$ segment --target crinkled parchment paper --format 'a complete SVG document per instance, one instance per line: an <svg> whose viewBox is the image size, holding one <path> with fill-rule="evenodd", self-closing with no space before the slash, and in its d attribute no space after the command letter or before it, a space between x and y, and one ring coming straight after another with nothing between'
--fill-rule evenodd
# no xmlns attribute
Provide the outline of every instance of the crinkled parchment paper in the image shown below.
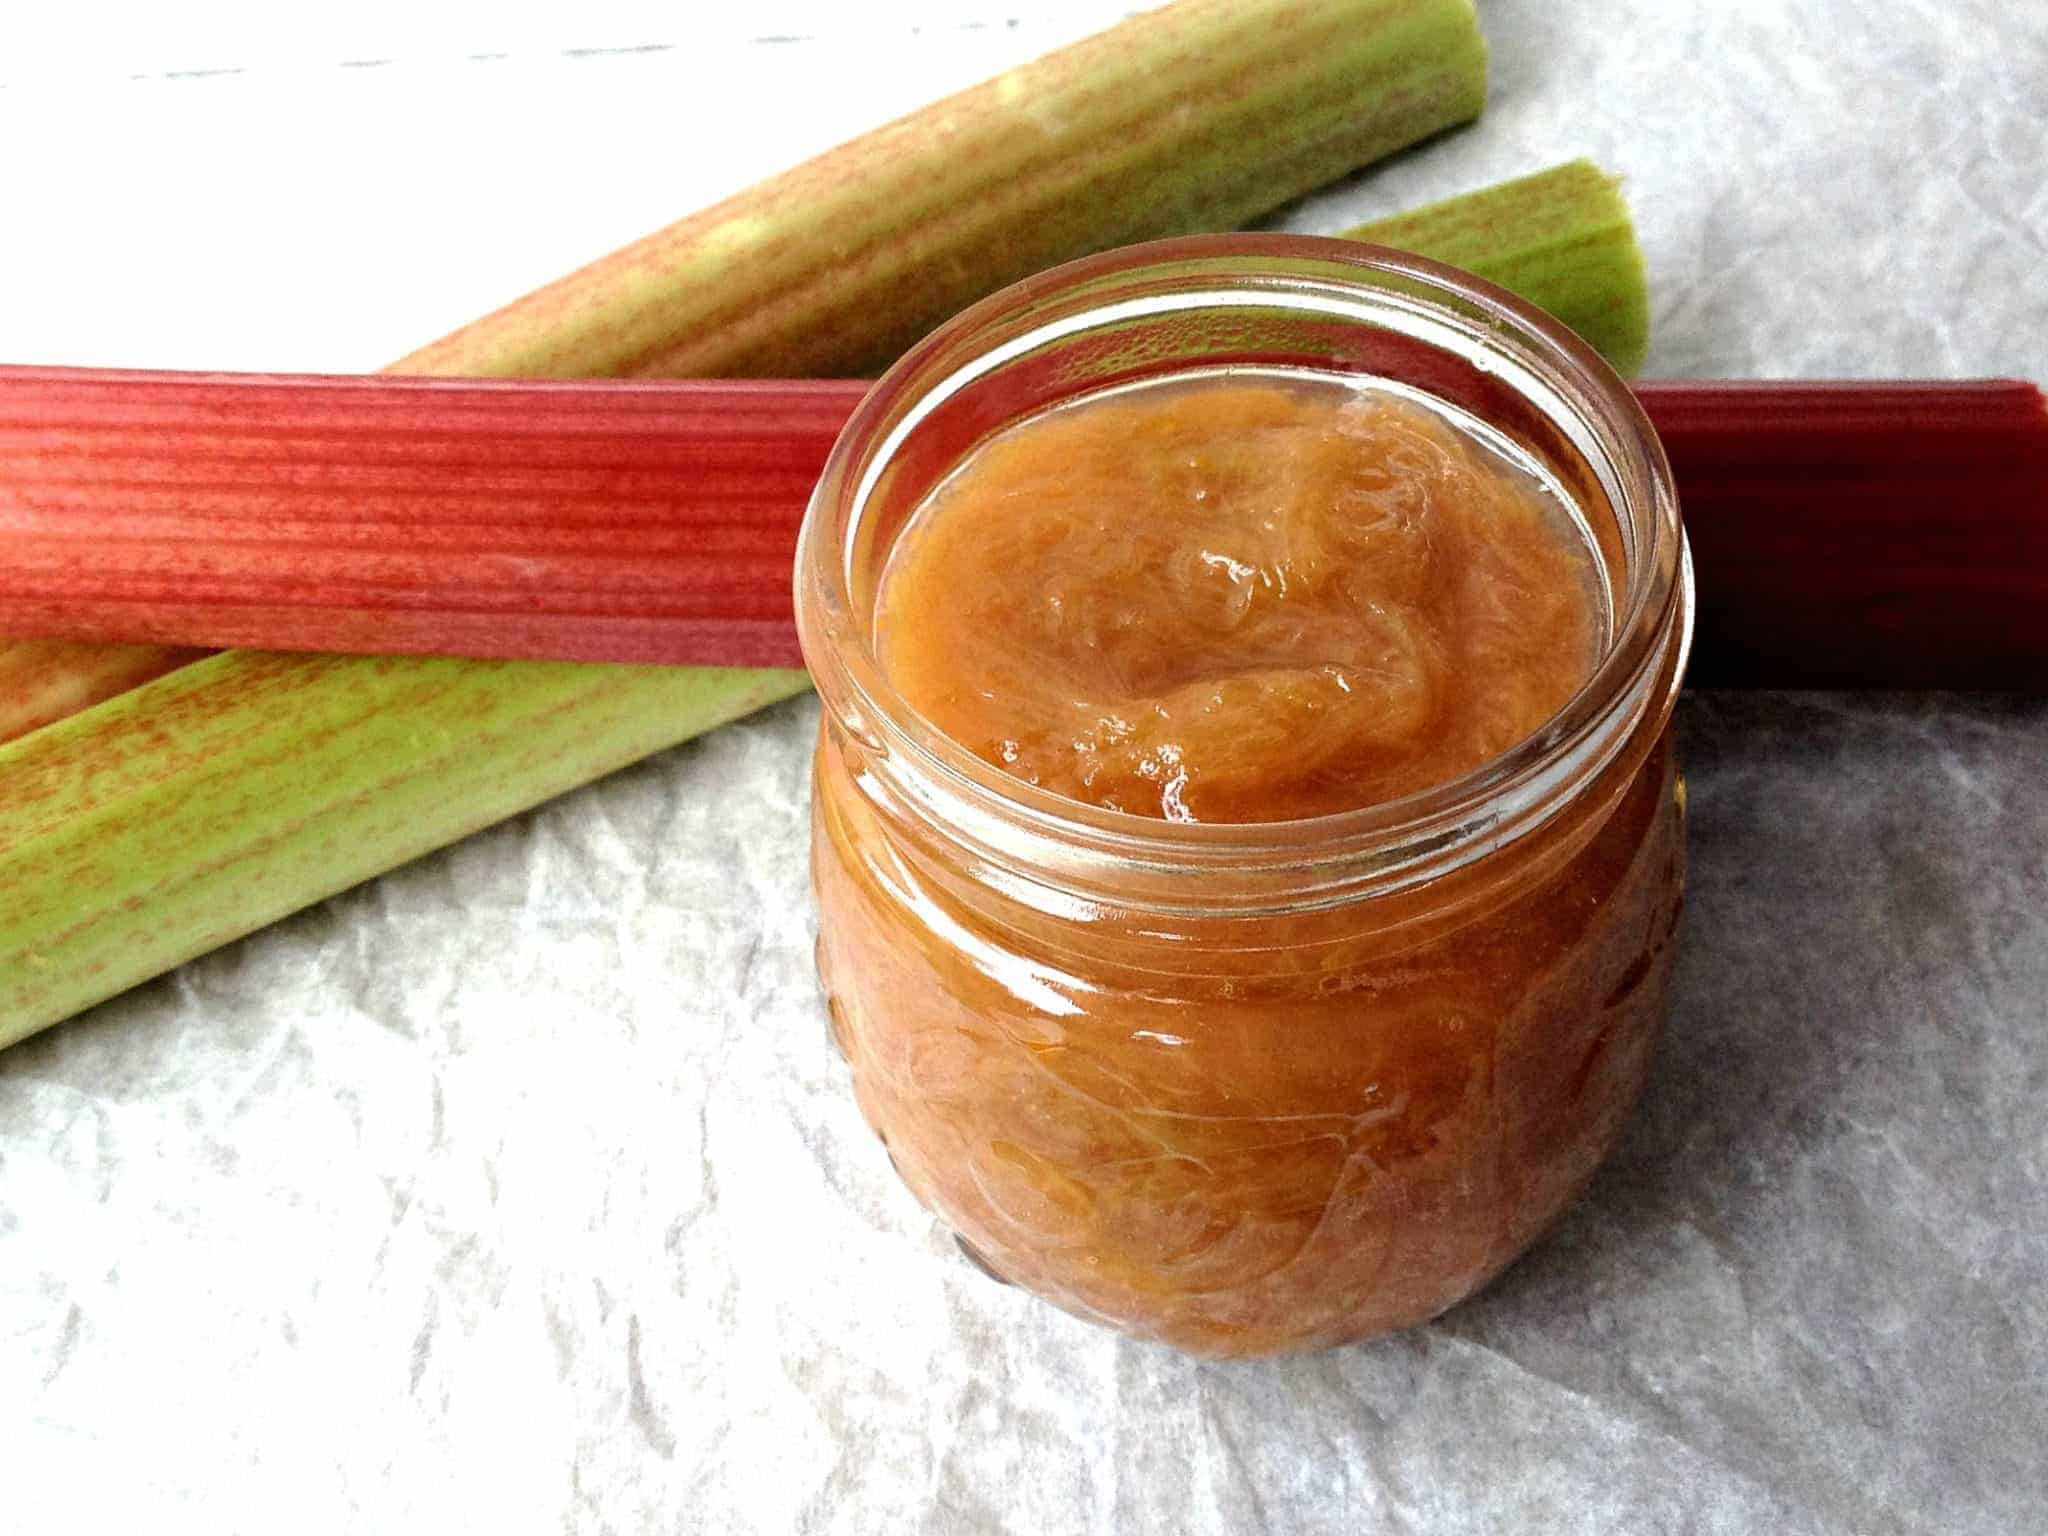
<svg viewBox="0 0 2048 1536"><path fill-rule="evenodd" d="M771 710L287 922L0 1056L0 1525L10 1530L995 1532L1396 1531L2034 1532L2048 1513L2048 704L1938 696L1712 695L1686 701L1694 866L1675 1012L1645 1103L1618 1156L1560 1230L1481 1298L1412 1334L1318 1357L1218 1367L1114 1339L983 1279L903 1192L857 1114L819 1013L805 859L810 700ZM2036 6L1896 0L1567 5L1483 4L1497 58L1488 121L1289 214L1290 226L1320 230L1583 152L1626 171L1654 272L1659 374L1874 375L2048 372L2048 13ZM886 55L891 110L1049 41L1024 4L1012 23L729 46L717 57L760 91L832 54L842 93ZM558 64L558 99L636 113L707 66L688 48ZM455 61L374 89L461 94L482 63ZM234 87L149 88L174 133L178 92Z"/></svg>

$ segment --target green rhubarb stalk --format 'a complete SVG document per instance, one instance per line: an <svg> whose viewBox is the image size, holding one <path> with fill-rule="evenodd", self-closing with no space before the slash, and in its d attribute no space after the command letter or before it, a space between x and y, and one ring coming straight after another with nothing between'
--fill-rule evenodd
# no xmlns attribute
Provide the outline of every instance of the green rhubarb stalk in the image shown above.
<svg viewBox="0 0 2048 1536"><path fill-rule="evenodd" d="M0 750L0 869L0 1045L314 902L664 747L796 692L806 684L802 672L377 659L229 652L202 661Z"/></svg>
<svg viewBox="0 0 2048 1536"><path fill-rule="evenodd" d="M879 371L940 322L989 292L1077 255L1156 237L1235 228L1347 173L1479 114L1485 95L1485 49L1470 0L1181 0L939 102L636 242L408 356L400 371L455 375L863 377Z"/></svg>
<svg viewBox="0 0 2048 1536"><path fill-rule="evenodd" d="M1461 267L1513 291L1569 325L1626 377L1640 370L1647 350L1649 317L1645 264L1619 182L1589 161L1580 160L1350 230L1350 237L1381 243Z"/></svg>

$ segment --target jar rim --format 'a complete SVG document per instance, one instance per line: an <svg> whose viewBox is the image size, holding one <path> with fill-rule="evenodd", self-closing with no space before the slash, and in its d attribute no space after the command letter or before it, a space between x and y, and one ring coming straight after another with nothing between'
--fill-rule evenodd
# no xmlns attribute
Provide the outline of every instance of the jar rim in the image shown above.
<svg viewBox="0 0 2048 1536"><path fill-rule="evenodd" d="M982 300L930 334L879 379L849 419L814 490L799 540L795 576L800 642L826 708L881 765L904 809L996 870L1065 895L1182 912L1288 910L1412 885L1485 855L1541 822L1616 756L1646 720L1662 729L1681 684L1692 634L1692 574L1668 460L1628 385L1576 333L1506 290L1442 263L1358 241L1292 234L1196 235L1120 248L1049 269ZM1502 376L1572 440L1614 504L1628 580L1616 603L1607 645L1584 685L1532 736L1461 775L1398 798L1310 818L1259 822L1175 822L1087 805L1029 784L988 763L924 719L896 690L875 656L871 622L863 622L851 580L857 531L883 471L933 408L980 377L1039 346L1141 307L1228 303L1301 307L1427 338ZM1233 899L1183 890L1188 875L1223 870L1248 879ZM1167 881L1159 899L1133 901L1133 873Z"/></svg>

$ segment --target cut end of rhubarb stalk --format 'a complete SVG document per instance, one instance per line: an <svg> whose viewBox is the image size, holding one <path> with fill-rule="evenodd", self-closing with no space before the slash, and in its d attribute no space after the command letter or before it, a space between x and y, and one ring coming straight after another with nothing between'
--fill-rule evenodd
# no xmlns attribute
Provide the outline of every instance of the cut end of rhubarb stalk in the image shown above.
<svg viewBox="0 0 2048 1536"><path fill-rule="evenodd" d="M1583 159L1347 231L1347 237L1383 244L1468 270L1507 289L1561 320L1603 355L1625 378L1635 375L1645 362L1650 332L1646 265L1618 179Z"/></svg>

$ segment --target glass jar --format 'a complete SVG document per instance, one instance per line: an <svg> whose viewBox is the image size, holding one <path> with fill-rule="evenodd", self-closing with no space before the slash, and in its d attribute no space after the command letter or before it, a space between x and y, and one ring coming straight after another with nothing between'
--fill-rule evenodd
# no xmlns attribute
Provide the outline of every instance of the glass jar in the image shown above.
<svg viewBox="0 0 2048 1536"><path fill-rule="evenodd" d="M1640 1093L1665 1006L1681 906L1683 801L1667 731L1691 639L1692 582L1668 466L1628 388L1570 332L1493 286L1425 260L1341 240L1250 234L1174 240L1112 252L1040 275L981 303L931 336L883 378L848 423L810 504L796 563L802 646L825 707L813 789L820 972L861 1107L908 1185L985 1268L1078 1314L1198 1353L1239 1356L1338 1344L1433 1317L1487 1283L1582 1191ZM1061 400L1136 380L1237 364L1394 380L1473 414L1561 489L1580 512L1607 583L1608 641L1588 684L1532 739L1459 779L1398 801L1313 820L1243 825L1166 823L1083 806L1026 786L943 737L908 709L875 663L876 590L893 541L926 493L992 431Z"/></svg>

